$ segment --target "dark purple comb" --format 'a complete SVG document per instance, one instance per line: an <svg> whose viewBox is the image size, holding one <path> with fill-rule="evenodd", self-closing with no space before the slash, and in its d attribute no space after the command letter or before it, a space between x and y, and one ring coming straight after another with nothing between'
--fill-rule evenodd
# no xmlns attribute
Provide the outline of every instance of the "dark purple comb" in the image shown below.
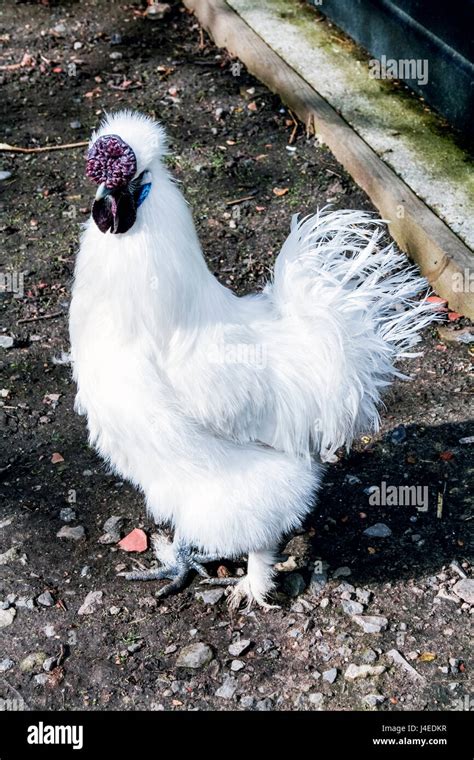
<svg viewBox="0 0 474 760"><path fill-rule="evenodd" d="M127 185L136 173L137 165L136 157L131 147L116 135L107 135L97 139L88 152L86 171L86 175L98 184L104 183L108 189L115 189Z"/></svg>

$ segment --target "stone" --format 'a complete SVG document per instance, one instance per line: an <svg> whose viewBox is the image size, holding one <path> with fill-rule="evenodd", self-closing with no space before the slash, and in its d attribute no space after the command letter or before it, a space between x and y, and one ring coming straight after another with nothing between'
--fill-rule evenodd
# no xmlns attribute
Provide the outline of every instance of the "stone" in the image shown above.
<svg viewBox="0 0 474 760"><path fill-rule="evenodd" d="M363 702L370 707L375 707L379 704L383 703L386 698L382 695L378 693L374 693L364 696Z"/></svg>
<svg viewBox="0 0 474 760"><path fill-rule="evenodd" d="M382 616L374 615L365 615L355 614L352 618L353 621L367 633L378 633L386 629L388 625L388 619Z"/></svg>
<svg viewBox="0 0 474 760"><path fill-rule="evenodd" d="M465 578L465 579L460 580L454 585L453 589L454 593L462 599L462 600L470 605L474 605L474 579Z"/></svg>
<svg viewBox="0 0 474 760"><path fill-rule="evenodd" d="M240 702L241 707L248 710L253 709L255 702L255 698L250 695L246 695L241 697Z"/></svg>
<svg viewBox="0 0 474 760"><path fill-rule="evenodd" d="M14 665L14 661L8 657L1 660L0 661L0 673L3 673L9 671Z"/></svg>
<svg viewBox="0 0 474 760"><path fill-rule="evenodd" d="M338 672L337 668L331 668L331 669L324 671L322 675L323 681L325 681L331 684L334 683L337 678L338 674Z"/></svg>
<svg viewBox="0 0 474 760"><path fill-rule="evenodd" d="M361 658L363 662L369 664L375 662L377 659L377 654L373 649L369 648L367 648L362 652L361 657Z"/></svg>
<svg viewBox="0 0 474 760"><path fill-rule="evenodd" d="M19 554L17 547L12 547L0 555L0 565L5 565L17 559Z"/></svg>
<svg viewBox="0 0 474 760"><path fill-rule="evenodd" d="M92 614L97 611L99 607L103 602L103 591L90 591L87 595L83 603L79 609L78 612L79 615L87 615Z"/></svg>
<svg viewBox="0 0 474 760"><path fill-rule="evenodd" d="M47 673L41 673L34 676L34 680L37 685L44 686L49 682L49 677Z"/></svg>
<svg viewBox="0 0 474 760"><path fill-rule="evenodd" d="M222 699L232 699L237 689L237 681L233 677L229 676L224 680L222 685L215 691L215 696Z"/></svg>
<svg viewBox="0 0 474 760"><path fill-rule="evenodd" d="M283 581L282 587L285 594L292 598L296 597L304 591L306 587L306 584L303 577L300 573L295 572L291 572L286 575Z"/></svg>
<svg viewBox="0 0 474 760"><path fill-rule="evenodd" d="M398 445L405 441L407 436L406 435L406 430L403 425L399 425L392 431L391 436L391 440L394 444Z"/></svg>
<svg viewBox="0 0 474 760"><path fill-rule="evenodd" d="M85 538L85 530L83 526L79 526L71 527L66 525L59 530L56 535L58 538L62 538L70 540L80 540Z"/></svg>
<svg viewBox="0 0 474 760"><path fill-rule="evenodd" d="M320 692L313 692L308 695L308 699L310 703L313 707L317 709L321 709L323 705L324 699L324 695Z"/></svg>
<svg viewBox="0 0 474 760"><path fill-rule="evenodd" d="M121 516L112 516L106 520L103 526L104 534L99 539L99 543L106 544L118 543L121 538L121 529L125 520L125 518Z"/></svg>
<svg viewBox="0 0 474 760"><path fill-rule="evenodd" d="M7 609L0 609L0 628L6 627L12 624L16 614L16 609L12 607Z"/></svg>
<svg viewBox="0 0 474 760"><path fill-rule="evenodd" d="M359 588L356 588L355 593L356 593L356 597L358 601L365 605L369 604L370 600L372 596L372 592L371 591Z"/></svg>
<svg viewBox="0 0 474 760"><path fill-rule="evenodd" d="M57 663L57 658L53 656L50 656L52 657L48 657L43 663L42 666L44 671L46 672L50 672L53 670Z"/></svg>
<svg viewBox="0 0 474 760"><path fill-rule="evenodd" d="M60 510L60 519L64 522L68 523L73 522L76 518L76 512L73 508L69 507L65 507Z"/></svg>
<svg viewBox="0 0 474 760"><path fill-rule="evenodd" d="M274 708L273 700L269 698L265 698L261 700L259 700L256 704L256 710L261 711L267 712L268 711L272 711Z"/></svg>
<svg viewBox="0 0 474 760"><path fill-rule="evenodd" d="M130 644L127 648L127 650L129 654L134 654L141 650L145 646L145 642L142 640Z"/></svg>
<svg viewBox="0 0 474 760"><path fill-rule="evenodd" d="M35 599L23 596L18 598L16 602L16 607L19 608L25 608L31 610L33 610L35 606L34 600Z"/></svg>
<svg viewBox="0 0 474 760"><path fill-rule="evenodd" d="M47 656L45 652L40 651L31 653L24 658L20 663L19 667L22 672L27 673L33 672L35 670L41 670L43 666L43 663L47 660Z"/></svg>
<svg viewBox="0 0 474 760"><path fill-rule="evenodd" d="M392 531L386 524L382 523L376 523L363 531L363 534L369 537L376 538L384 538L388 537L392 535Z"/></svg>
<svg viewBox="0 0 474 760"><path fill-rule="evenodd" d="M13 337L5 335L1 335L3 336L0 336L0 347L6 349L10 348L14 345L14 341ZM0 172L0 180L2 179L1 174L2 176L2 172Z"/></svg>
<svg viewBox="0 0 474 760"><path fill-rule="evenodd" d="M233 660L230 667L233 672L237 672L245 668L245 664L246 663L241 660Z"/></svg>
<svg viewBox="0 0 474 760"><path fill-rule="evenodd" d="M50 592L49 591L45 591L37 597L37 600L36 600L38 604L45 607L49 607L54 606L55 602L54 598Z"/></svg>
<svg viewBox="0 0 474 760"><path fill-rule="evenodd" d="M215 588L196 592L195 596L199 600L201 600L204 604L211 605L211 606L216 604L224 597L225 593L225 588Z"/></svg>
<svg viewBox="0 0 474 760"><path fill-rule="evenodd" d="M343 609L346 614L351 615L360 615L364 610L364 606L359 602L343 599L341 603Z"/></svg>
<svg viewBox="0 0 474 760"><path fill-rule="evenodd" d="M349 665L344 674L344 678L349 681L353 681L360 678L365 678L379 676L386 670L385 666L380 665L374 666L363 664L365 665L357 665L353 663Z"/></svg>
<svg viewBox="0 0 474 760"><path fill-rule="evenodd" d="M213 652L210 646L201 642L198 642L185 646L180 652L177 659L176 666L195 669L203 667L211 662L213 658Z"/></svg>
<svg viewBox="0 0 474 760"><path fill-rule="evenodd" d="M350 568L346 566L343 566L336 569L333 574L333 578L336 579L340 577L346 577L351 576L352 572Z"/></svg>
<svg viewBox="0 0 474 760"><path fill-rule="evenodd" d="M229 645L228 650L229 654L234 657L238 657L245 653L251 645L251 640L241 639Z"/></svg>

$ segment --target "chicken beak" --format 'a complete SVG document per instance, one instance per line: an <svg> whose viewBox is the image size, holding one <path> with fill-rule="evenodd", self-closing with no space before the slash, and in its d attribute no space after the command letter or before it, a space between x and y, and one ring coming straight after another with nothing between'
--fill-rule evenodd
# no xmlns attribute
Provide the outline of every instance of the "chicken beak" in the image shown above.
<svg viewBox="0 0 474 760"><path fill-rule="evenodd" d="M104 199L109 193L110 195L111 190L107 188L105 182L104 182L99 185L95 197L95 201L99 201Z"/></svg>

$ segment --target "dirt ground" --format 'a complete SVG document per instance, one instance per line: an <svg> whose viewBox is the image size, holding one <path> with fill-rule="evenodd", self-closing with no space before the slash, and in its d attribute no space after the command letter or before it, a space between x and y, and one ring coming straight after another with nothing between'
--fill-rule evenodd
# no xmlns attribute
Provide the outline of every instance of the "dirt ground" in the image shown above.
<svg viewBox="0 0 474 760"><path fill-rule="evenodd" d="M465 319L450 321L441 338L434 327L423 336L423 357L410 362L414 383L397 383L387 396L381 434L375 439L365 438L327 470L325 486L306 529L288 544L286 572L280 574L279 611L230 614L223 598L196 596L202 589L196 580L180 595L157 603L155 583L136 585L116 576L118 569L152 561L151 551L137 556L100 541L108 517L123 516L122 536L138 526L152 534L140 494L109 472L88 445L84 421L73 413L74 390L69 365L54 362L68 347L67 316L72 274L81 225L89 212L91 187L84 177L84 148L29 154L0 153L0 171L12 173L2 180L1 273L17 273L2 297L1 466L0 697L23 700L29 709L230 710L344 710L467 709L473 694L469 628L472 597L458 595L460 578L471 573L469 491L472 447L461 440L473 434L468 379L473 354L468 343L454 342L455 332L469 325ZM223 282L241 294L262 286L286 233L292 213L306 213L331 200L337 207L370 209L372 204L327 151L306 135L279 101L224 52L216 49L177 1L163 20L147 18L141 3L81 1L47 5L6 0L0 12L0 76L3 90L0 141L28 147L85 141L105 110L121 107L138 108L161 119L169 130L172 153L168 161L192 207L209 266ZM367 489L383 485L428 487L429 500L425 513L415 506L376 506ZM365 632L355 621L358 603L367 615L385 616L380 632ZM180 667L184 648L194 643L202 662L199 668ZM84 528L84 538L58 538L62 528ZM362 531L381 522L388 537L369 537ZM78 612L90 591L100 592L86 615ZM369 667L366 676L352 680L350 665ZM324 562L321 577L311 575L315 560ZM250 198L232 206L229 200Z"/></svg>

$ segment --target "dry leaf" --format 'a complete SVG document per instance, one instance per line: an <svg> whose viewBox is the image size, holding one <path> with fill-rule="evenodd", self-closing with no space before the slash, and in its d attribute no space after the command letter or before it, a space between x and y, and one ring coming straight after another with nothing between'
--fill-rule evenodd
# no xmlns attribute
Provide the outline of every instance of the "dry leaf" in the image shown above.
<svg viewBox="0 0 474 760"><path fill-rule="evenodd" d="M286 195L289 191L289 188L282 188L277 187L273 188L273 194L279 197Z"/></svg>

